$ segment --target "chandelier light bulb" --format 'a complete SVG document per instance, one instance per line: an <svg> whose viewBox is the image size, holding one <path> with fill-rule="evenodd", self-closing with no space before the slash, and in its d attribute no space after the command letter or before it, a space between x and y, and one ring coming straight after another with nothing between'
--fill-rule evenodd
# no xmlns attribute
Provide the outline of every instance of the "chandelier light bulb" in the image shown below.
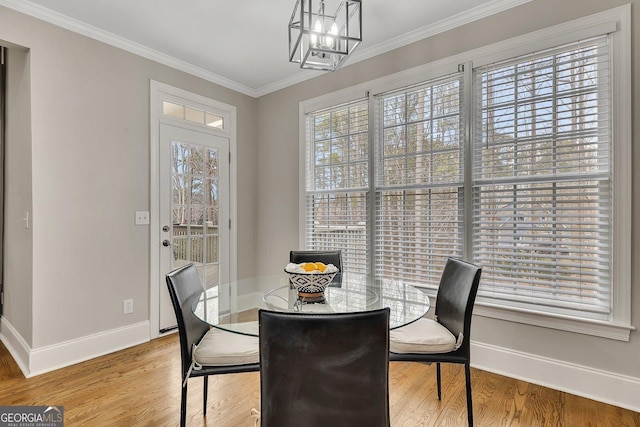
<svg viewBox="0 0 640 427"><path fill-rule="evenodd" d="M319 19L315 21L314 27L314 31L318 33L322 33L323 31L322 23ZM312 33L310 36L310 41L312 46L317 46L318 44L318 37L317 35Z"/></svg>
<svg viewBox="0 0 640 427"><path fill-rule="evenodd" d="M333 22L330 29L329 34L334 35L338 35L338 27L336 23L337 22ZM334 37L331 37L327 36L326 39L326 45L331 48L333 49L334 47Z"/></svg>

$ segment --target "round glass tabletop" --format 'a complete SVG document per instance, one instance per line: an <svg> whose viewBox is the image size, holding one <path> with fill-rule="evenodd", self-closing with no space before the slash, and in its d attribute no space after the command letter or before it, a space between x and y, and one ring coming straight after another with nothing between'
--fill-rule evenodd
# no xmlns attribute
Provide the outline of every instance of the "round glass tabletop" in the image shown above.
<svg viewBox="0 0 640 427"><path fill-rule="evenodd" d="M343 273L340 282L331 284L327 287L321 300L308 301L298 295L297 291L289 284L288 275L261 276L227 283L213 287L194 297L191 307L197 317L215 327L232 332L254 336L258 336L258 309L292 312L331 313L362 312L386 307L390 307L390 330L412 322L425 315L430 307L429 297L426 293L412 285L398 280L376 279L365 275L350 273Z"/></svg>

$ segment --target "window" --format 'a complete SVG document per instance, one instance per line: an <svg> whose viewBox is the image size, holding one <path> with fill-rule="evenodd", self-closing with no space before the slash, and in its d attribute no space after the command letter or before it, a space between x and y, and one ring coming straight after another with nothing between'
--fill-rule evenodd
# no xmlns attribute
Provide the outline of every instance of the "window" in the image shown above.
<svg viewBox="0 0 640 427"><path fill-rule="evenodd" d="M510 304L592 318L605 318L610 314L611 251L612 219L609 55L606 36L501 63L493 64L475 70L476 130L473 140L473 260L483 266L483 281L478 294Z"/></svg>
<svg viewBox="0 0 640 427"><path fill-rule="evenodd" d="M403 278L435 292L447 256L466 258L484 267L475 314L628 341L630 320L631 132L629 91L631 82L630 59L629 7L620 8L453 57L303 103L306 137L303 142L306 161L304 243L308 249L343 249L344 267L389 278ZM372 96L349 103L350 94L361 94L364 86ZM466 70L450 73L464 57Z"/></svg>
<svg viewBox="0 0 640 427"><path fill-rule="evenodd" d="M308 115L307 124L308 157L306 167L306 244L309 249L322 250L342 250L344 270L367 273L368 237L367 233L369 181L368 104L365 99L352 103Z"/></svg>
<svg viewBox="0 0 640 427"><path fill-rule="evenodd" d="M376 133L377 158L375 172L376 179L375 242L375 274L383 277L408 279L417 284L437 287L447 256L463 257L463 179L464 175L462 101L462 73L404 90L376 96L376 117L379 122L379 129Z"/></svg>
<svg viewBox="0 0 640 427"><path fill-rule="evenodd" d="M224 115L205 110L184 105L180 103L171 101L164 100L162 103L162 111L163 115L180 120L184 120L196 124L207 126L212 128L225 129L225 124Z"/></svg>

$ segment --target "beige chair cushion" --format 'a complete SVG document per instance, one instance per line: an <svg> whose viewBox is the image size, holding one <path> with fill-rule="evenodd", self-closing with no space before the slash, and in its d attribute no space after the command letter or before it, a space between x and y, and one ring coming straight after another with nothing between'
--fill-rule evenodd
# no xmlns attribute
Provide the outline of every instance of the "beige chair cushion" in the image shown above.
<svg viewBox="0 0 640 427"><path fill-rule="evenodd" d="M445 353L450 352L458 348L462 341L461 336L458 344L452 333L445 327L433 320L426 318L422 318L405 326L390 331L390 351L394 353L418 353L422 354L439 353Z"/></svg>
<svg viewBox="0 0 640 427"><path fill-rule="evenodd" d="M193 353L194 360L197 364L204 365L224 366L257 363L259 362L259 341L257 337L243 335L221 330L217 328L211 328L205 335L195 349Z"/></svg>

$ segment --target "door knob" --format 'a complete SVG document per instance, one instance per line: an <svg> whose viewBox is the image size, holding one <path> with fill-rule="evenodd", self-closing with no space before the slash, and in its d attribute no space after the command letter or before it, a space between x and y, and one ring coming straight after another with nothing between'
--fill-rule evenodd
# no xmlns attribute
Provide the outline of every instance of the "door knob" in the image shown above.
<svg viewBox="0 0 640 427"><path fill-rule="evenodd" d="M166 239L162 241L162 245L166 247L170 246L171 244L171 242L167 239Z"/></svg>

